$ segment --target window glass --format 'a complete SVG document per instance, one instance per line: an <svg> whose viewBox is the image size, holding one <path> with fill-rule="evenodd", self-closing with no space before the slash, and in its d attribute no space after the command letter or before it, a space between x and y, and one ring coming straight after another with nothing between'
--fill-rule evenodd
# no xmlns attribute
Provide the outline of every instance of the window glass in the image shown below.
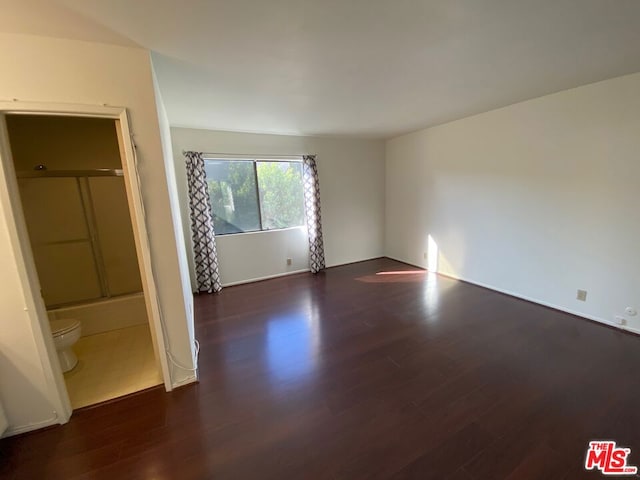
<svg viewBox="0 0 640 480"><path fill-rule="evenodd" d="M304 204L302 178L302 164L298 162L274 161L258 161L256 163L260 200L262 227L265 230L286 228L304 225Z"/></svg>
<svg viewBox="0 0 640 480"><path fill-rule="evenodd" d="M205 160L205 166L214 224L216 234L240 233L260 230L260 219L254 166L254 162L250 160Z"/></svg>

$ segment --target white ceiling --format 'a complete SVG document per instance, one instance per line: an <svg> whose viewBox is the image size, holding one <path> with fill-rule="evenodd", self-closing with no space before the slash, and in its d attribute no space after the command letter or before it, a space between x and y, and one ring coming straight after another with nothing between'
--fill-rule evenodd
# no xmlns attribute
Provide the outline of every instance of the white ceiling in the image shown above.
<svg viewBox="0 0 640 480"><path fill-rule="evenodd" d="M557 91L629 73L640 71L640 0L166 0L57 0L57 4L110 30L116 38L123 38L151 50L171 125L253 132L387 137L474 114Z"/></svg>

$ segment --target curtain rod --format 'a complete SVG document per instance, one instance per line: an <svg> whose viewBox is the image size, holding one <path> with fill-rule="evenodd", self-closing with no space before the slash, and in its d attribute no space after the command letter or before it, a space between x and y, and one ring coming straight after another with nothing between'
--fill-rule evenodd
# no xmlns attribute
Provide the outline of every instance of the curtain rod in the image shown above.
<svg viewBox="0 0 640 480"><path fill-rule="evenodd" d="M202 152L202 155L207 158L219 158L223 159L228 158L238 158L261 159L299 159L306 155L316 155L314 154L305 153L303 154L260 154L226 153ZM184 154L188 151L184 150L183 149L182 153Z"/></svg>

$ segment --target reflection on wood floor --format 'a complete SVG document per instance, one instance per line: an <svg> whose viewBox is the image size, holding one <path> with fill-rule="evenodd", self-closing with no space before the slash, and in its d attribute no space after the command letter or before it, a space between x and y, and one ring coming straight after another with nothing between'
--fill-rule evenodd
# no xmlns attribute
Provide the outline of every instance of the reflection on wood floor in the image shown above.
<svg viewBox="0 0 640 480"><path fill-rule="evenodd" d="M583 471L584 457L590 439L612 439L631 449L630 464L639 464L640 440L640 395L636 366L640 364L640 338L579 318L458 281L424 273L379 275L383 282L369 281L379 273L416 269L386 258L329 269L317 275L303 274L225 289L219 294L196 296L196 336L200 342L200 383L166 393L159 388L76 414L68 425L0 441L0 477L63 479L115 478L122 479L397 479L566 479L601 478L599 473Z"/></svg>

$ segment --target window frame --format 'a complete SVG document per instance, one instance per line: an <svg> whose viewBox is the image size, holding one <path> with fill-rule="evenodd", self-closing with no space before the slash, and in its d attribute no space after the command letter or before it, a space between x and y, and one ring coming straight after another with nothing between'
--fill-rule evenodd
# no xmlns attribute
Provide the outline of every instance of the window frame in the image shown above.
<svg viewBox="0 0 640 480"><path fill-rule="evenodd" d="M306 227L306 212L304 194L304 186L303 169L301 168L302 195L301 199L303 207L303 222L301 225L279 228L264 229L262 215L263 214L262 203L260 196L260 190L257 165L260 162L270 162L299 163L302 168L303 160L302 154L293 156L285 155L274 156L262 155L258 156L250 155L209 154L204 154L203 159L206 167L206 161L252 162L255 182L256 196L258 208L259 229L238 232L220 233L216 231L215 236L224 236L241 235L297 229ZM209 201L212 214L214 214L210 199Z"/></svg>

